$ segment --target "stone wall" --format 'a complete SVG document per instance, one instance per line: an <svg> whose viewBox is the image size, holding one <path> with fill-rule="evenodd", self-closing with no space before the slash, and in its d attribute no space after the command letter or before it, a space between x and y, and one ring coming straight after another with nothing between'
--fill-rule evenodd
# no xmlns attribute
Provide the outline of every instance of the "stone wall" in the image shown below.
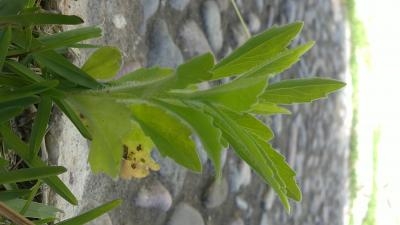
<svg viewBox="0 0 400 225"><path fill-rule="evenodd" d="M286 214L275 195L244 162L238 159L231 150L227 149L223 170L223 178L219 181L214 180L212 167L204 152L199 149L204 169L203 174L195 174L154 153L161 166L161 170L142 180L114 180L103 175L90 173L87 161L87 144L62 114L55 114L47 140L50 161L67 167L70 171L61 178L69 185L80 200L80 206L70 207L62 200L50 193L49 200L65 210L64 217L69 217L109 200L120 198L124 200L124 205L91 224L118 225L204 225L233 225L328 224L332 225L343 224L343 218L346 195L347 159L350 117L350 96L346 90L325 100L306 105L297 105L291 108L292 116L277 116L267 119L276 134L274 146L281 150L298 173L298 180L304 195L302 203L294 203L291 215ZM94 25L102 27L105 36L93 42L120 47L124 55L124 66L122 70L126 72L141 67L157 65L175 67L185 60L210 50L219 58L226 55L247 39L246 34L237 17L229 0L78 0L62 0L57 2L60 12L81 16L86 21L85 25ZM295 66L280 77L305 77L311 75L330 77L348 81L345 70L345 35L344 12L339 0L236 0L253 35L275 24L282 25L299 19L305 22L303 33L294 44L315 40L317 45ZM89 52L76 52L76 63L81 64Z"/></svg>

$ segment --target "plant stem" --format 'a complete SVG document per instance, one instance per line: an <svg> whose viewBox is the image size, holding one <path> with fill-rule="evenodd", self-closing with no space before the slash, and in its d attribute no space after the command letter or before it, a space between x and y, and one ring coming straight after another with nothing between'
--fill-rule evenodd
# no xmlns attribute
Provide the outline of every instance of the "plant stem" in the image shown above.
<svg viewBox="0 0 400 225"><path fill-rule="evenodd" d="M237 5L234 0L231 0L231 2L240 21L243 27L248 38L251 38L251 33L250 33L248 28L237 6Z"/></svg>

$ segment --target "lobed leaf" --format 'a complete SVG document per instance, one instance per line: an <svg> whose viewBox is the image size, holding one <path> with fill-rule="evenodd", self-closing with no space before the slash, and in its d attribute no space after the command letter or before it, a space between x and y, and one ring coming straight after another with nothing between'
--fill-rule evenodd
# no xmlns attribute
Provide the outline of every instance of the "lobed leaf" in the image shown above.
<svg viewBox="0 0 400 225"><path fill-rule="evenodd" d="M197 172L201 171L201 164L193 140L190 138L191 134L191 130L177 118L158 107L144 103L136 104L131 106L132 113L135 121L137 121L144 132L147 135L151 138L157 148L163 156L168 156L183 166Z"/></svg>
<svg viewBox="0 0 400 225"><path fill-rule="evenodd" d="M251 38L243 45L237 49L228 56L220 61L212 70L214 75L213 78L216 79L228 76L240 74L260 65L273 58L279 53L286 50L286 46L291 42L300 31L304 23L300 22L296 22L285 26L274 27L262 33Z"/></svg>
<svg viewBox="0 0 400 225"><path fill-rule="evenodd" d="M123 138L128 134L132 127L130 123L131 115L130 110L123 104L117 102L111 99L95 96L85 95L72 95L65 101L70 104L78 114L84 125L86 125L92 137L92 141L90 146L89 161L91 168L94 172L103 172L111 176L116 177L119 173L123 147Z"/></svg>
<svg viewBox="0 0 400 225"><path fill-rule="evenodd" d="M204 148L211 160L214 166L217 176L221 176L221 155L224 148L221 138L222 133L218 128L213 125L213 120L210 116L205 114L201 111L195 109L177 101L170 100L158 101L157 104L163 107L167 110L172 112L176 114L187 123L198 136Z"/></svg>
<svg viewBox="0 0 400 225"><path fill-rule="evenodd" d="M120 78L113 82L111 83L137 82L138 83L151 83L157 81L163 80L167 77L172 76L174 72L174 70L170 68L153 67L151 68L141 68L132 72L128 73L124 75Z"/></svg>
<svg viewBox="0 0 400 225"><path fill-rule="evenodd" d="M178 97L187 98L193 100L209 102L222 105L236 111L240 112L249 110L253 104L254 104L258 101L258 97L264 90L267 85L266 78L262 77L249 77L251 78L237 79L229 83L224 84L207 90L201 91L196 91L196 92L184 95L178 95Z"/></svg>
<svg viewBox="0 0 400 225"><path fill-rule="evenodd" d="M210 71L214 64L214 58L211 53L207 53L193 58L178 67L175 74L176 80L173 88L184 88L191 84L194 84L209 80L212 78L212 74Z"/></svg>
<svg viewBox="0 0 400 225"><path fill-rule="evenodd" d="M93 78L103 80L110 79L115 76L118 72L120 68L122 61L122 56L119 50L115 47L105 46L107 47L102 47L96 50L87 60L81 69L87 73Z"/></svg>
<svg viewBox="0 0 400 225"><path fill-rule="evenodd" d="M286 80L276 83L270 85L260 97L263 100L271 103L280 104L286 104L301 103L310 102L317 99L325 97L330 93L335 91L345 86L345 83L335 80L323 78L309 78L305 79L298 79Z"/></svg>

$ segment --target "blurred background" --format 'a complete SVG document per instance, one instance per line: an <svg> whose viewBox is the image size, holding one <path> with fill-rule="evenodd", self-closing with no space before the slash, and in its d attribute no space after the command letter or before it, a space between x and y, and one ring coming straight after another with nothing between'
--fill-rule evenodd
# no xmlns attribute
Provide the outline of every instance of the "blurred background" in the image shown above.
<svg viewBox="0 0 400 225"><path fill-rule="evenodd" d="M124 205L92 224L121 224L150 225L154 224L231 225L253 224L258 225L337 225L341 224L362 225L382 224L389 225L400 224L399 192L400 188L396 162L398 158L396 138L398 134L400 108L396 105L398 93L397 54L400 50L397 44L400 3L393 0L372 1L364 0L234 0L251 34L254 35L274 25L282 25L300 20L304 22L304 29L293 45L315 40L316 44L297 64L273 80L314 76L329 77L348 82L344 89L328 98L309 104L290 107L292 114L275 116L264 119L275 131L274 147L286 156L288 162L297 172L297 178L303 192L302 203L292 202L292 213L287 214L272 190L228 149L225 157L223 180L214 182L212 166L202 152L204 174L194 174L176 165L169 160L154 156L161 164L161 170L142 180L116 181L104 176L91 174L84 178L82 193L82 206L64 211L66 217L114 198L124 198ZM104 37L96 43L118 46L124 53L124 66L121 73L139 68L157 65L175 67L193 56L211 51L220 59L248 39L245 29L240 22L231 0L154 0L74 1L62 0L48 6L68 14L80 15L86 21L85 25L95 25L103 27ZM87 56L87 52L77 52L77 64L81 63ZM74 173L73 165L65 165Z"/></svg>

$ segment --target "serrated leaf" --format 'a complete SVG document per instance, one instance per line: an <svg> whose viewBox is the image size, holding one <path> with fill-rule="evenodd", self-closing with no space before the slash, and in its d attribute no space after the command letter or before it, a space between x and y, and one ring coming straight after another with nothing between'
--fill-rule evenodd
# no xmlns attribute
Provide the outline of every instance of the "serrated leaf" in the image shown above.
<svg viewBox="0 0 400 225"><path fill-rule="evenodd" d="M0 172L0 184L11 183L20 182L39 179L42 178L58 175L67 171L66 170L65 168L60 166L48 166L46 167L41 167L31 168L21 169L10 171Z"/></svg>
<svg viewBox="0 0 400 225"><path fill-rule="evenodd" d="M304 44L292 49L286 50L278 54L270 60L260 66L256 67L253 69L245 73L242 77L261 76L269 75L270 78L273 75L278 74L289 68L294 64L299 61L301 56L309 50L314 45L313 41Z"/></svg>
<svg viewBox="0 0 400 225"><path fill-rule="evenodd" d="M32 158L36 156L38 153L45 134L46 132L47 125L48 125L51 113L52 105L52 99L48 96L42 96L41 101L38 106L38 108L32 128L30 137L29 142L29 149Z"/></svg>
<svg viewBox="0 0 400 225"><path fill-rule="evenodd" d="M306 79L298 79L286 80L276 83L270 85L266 88L264 93L260 97L262 100L273 103L280 104L284 104L303 103L308 102L325 97L330 93L335 91L345 86L345 83L335 80L323 78L308 78Z"/></svg>
<svg viewBox="0 0 400 225"><path fill-rule="evenodd" d="M80 69L67 60L66 58L60 55L53 51L46 51L44 52L38 52L33 54L34 59L38 61L41 65L52 71L58 75L70 81L75 84L85 87L93 89L100 88L101 84L91 77L85 72Z"/></svg>
<svg viewBox="0 0 400 225"><path fill-rule="evenodd" d="M259 102L252 106L251 110L250 111L251 113L268 115L279 114L291 114L291 113L288 109L284 108L272 103L263 101L259 101Z"/></svg>
<svg viewBox="0 0 400 225"><path fill-rule="evenodd" d="M191 84L195 84L204 81L210 80L212 76L211 69L214 65L214 58L211 53L207 53L193 58L178 67L176 71L176 81L173 88L184 88Z"/></svg>
<svg viewBox="0 0 400 225"><path fill-rule="evenodd" d="M237 113L233 111L225 109L224 112L226 114L245 130L253 134L262 140L267 141L271 140L272 139L274 135L271 129L262 122L251 115L247 113Z"/></svg>
<svg viewBox="0 0 400 225"><path fill-rule="evenodd" d="M82 67L81 69L87 73L94 78L104 80L109 79L115 76L118 72L120 68L122 61L122 56L119 50L115 47L105 46L107 47L102 47L96 50L89 58Z"/></svg>
<svg viewBox="0 0 400 225"><path fill-rule="evenodd" d="M10 128L7 124L0 124L0 132L3 138L3 141L11 148L31 167L41 167L48 166L42 160L37 157L33 158L30 157L30 153L27 145L23 142L20 139ZM77 200L70 190L66 186L58 177L54 176L55 177L43 178L43 179L53 190L71 204L75 205L77 204Z"/></svg>
<svg viewBox="0 0 400 225"><path fill-rule="evenodd" d="M170 111L175 113L189 124L193 130L199 137L205 150L210 158L214 166L217 176L221 176L221 153L224 148L222 144L221 135L221 131L213 125L213 119L209 116L200 111L197 110L192 107L188 107L185 105L176 101L161 101L156 103Z"/></svg>
<svg viewBox="0 0 400 225"><path fill-rule="evenodd" d="M194 171L201 171L201 164L193 141L190 137L192 132L188 127L181 122L178 118L157 107L145 103L141 104L132 105L131 108L135 121L137 121L143 130L151 139L163 156L168 156L183 166Z"/></svg>
<svg viewBox="0 0 400 225"><path fill-rule="evenodd" d="M223 108L219 107L218 108L212 105L203 105L205 111L213 117L215 125L221 129L223 133L223 137L230 143L235 151L242 159L248 163L250 167L258 173L276 192L285 208L289 211L290 207L289 202L284 187L282 187L282 183L276 175L270 159L263 153L263 149L259 148L262 147L257 143L257 139L254 138L250 132L246 132L242 127L237 124L233 118L229 117L229 115L225 113Z"/></svg>
<svg viewBox="0 0 400 225"><path fill-rule="evenodd" d="M207 90L195 92L181 97L191 99L204 101L208 102L212 102L214 104L220 104L225 106L233 110L238 111L246 111L250 109L252 105L258 101L258 97L264 90L267 85L266 78L262 77L252 77L248 78L242 79L237 79L229 83L224 84Z"/></svg>
<svg viewBox="0 0 400 225"><path fill-rule="evenodd" d="M55 217L57 212L58 213L62 211L54 207L45 205L45 204L34 202L32 202L27 210L24 214L24 216L32 218L45 219L43 218ZM23 208L27 201L22 199L12 199L14 200L5 201L4 203L9 207L17 212L19 212Z"/></svg>
<svg viewBox="0 0 400 225"><path fill-rule="evenodd" d="M85 28L81 28L60 32L55 34L43 36L42 36L36 39L41 42L44 46L42 46L37 50L42 50L40 51L46 50L53 49L70 46L79 42L82 41L98 37L102 36L101 35L101 29L97 27L83 27Z"/></svg>
<svg viewBox="0 0 400 225"><path fill-rule="evenodd" d="M0 16L0 23L3 24L12 24L31 25L54 24L73 25L80 24L84 22L80 17L76 16L63 15L59 14L43 13L25 13L17 15Z"/></svg>
<svg viewBox="0 0 400 225"><path fill-rule="evenodd" d="M92 141L90 146L89 161L91 168L94 172L103 172L115 178L119 174L121 159L123 148L123 138L128 134L132 127L130 123L131 115L130 110L122 104L115 101L115 100L97 96L86 95L80 94L82 95L71 95L66 101L72 105L79 114L80 118L84 121L83 123L87 125L87 128L92 136Z"/></svg>
<svg viewBox="0 0 400 225"><path fill-rule="evenodd" d="M119 206L122 202L121 200L113 200L89 211L77 216L55 224L56 225L82 225L87 223L94 219Z"/></svg>
<svg viewBox="0 0 400 225"><path fill-rule="evenodd" d="M8 26L4 28L3 32L0 33L0 71L2 70L4 62L6 58L8 50L9 45L10 45L12 33L11 28L12 27Z"/></svg>
<svg viewBox="0 0 400 225"><path fill-rule="evenodd" d="M274 57L279 53L285 50L285 48L295 37L300 31L304 23L300 22L296 22L285 26L274 27L262 33L251 38L243 45L230 54L230 55L219 62L212 70L215 79L233 75L237 75L242 73L269 60Z"/></svg>

